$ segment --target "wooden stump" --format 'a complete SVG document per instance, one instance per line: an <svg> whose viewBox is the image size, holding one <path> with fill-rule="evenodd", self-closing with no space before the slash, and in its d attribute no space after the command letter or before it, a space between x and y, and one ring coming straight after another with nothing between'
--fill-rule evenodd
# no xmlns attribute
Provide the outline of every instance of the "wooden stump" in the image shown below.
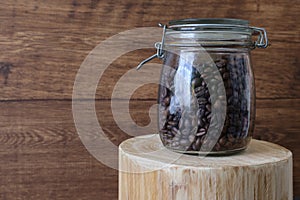
<svg viewBox="0 0 300 200"><path fill-rule="evenodd" d="M221 200L292 200L293 187L292 178L292 155L290 151L278 145L263 141L256 140L252 140L247 150L236 155L221 157L204 157L188 155L184 155L173 152L163 147L158 135L149 135L134 138L124 141L119 147L119 200L212 200L216 199Z"/></svg>

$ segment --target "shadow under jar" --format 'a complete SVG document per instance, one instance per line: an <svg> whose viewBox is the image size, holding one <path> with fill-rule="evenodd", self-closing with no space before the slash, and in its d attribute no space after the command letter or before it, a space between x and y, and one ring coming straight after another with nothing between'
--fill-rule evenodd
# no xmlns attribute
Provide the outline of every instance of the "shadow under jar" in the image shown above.
<svg viewBox="0 0 300 200"><path fill-rule="evenodd" d="M161 74L161 80L159 88L159 133L164 146L174 151L183 153L194 154L225 155L235 153L246 149L251 139L254 126L255 110L255 89L250 56L250 51L256 47L265 48L268 44L265 30L261 28L249 27L248 21L236 19L186 19L182 20L170 21L168 27L164 26L163 42L156 44L158 51L158 57L162 58L164 63ZM257 41L253 41L252 35L257 35Z"/></svg>

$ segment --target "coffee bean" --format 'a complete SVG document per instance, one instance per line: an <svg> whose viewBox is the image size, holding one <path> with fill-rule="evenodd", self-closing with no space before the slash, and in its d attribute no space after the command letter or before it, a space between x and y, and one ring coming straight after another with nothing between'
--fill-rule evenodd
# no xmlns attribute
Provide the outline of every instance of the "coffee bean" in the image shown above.
<svg viewBox="0 0 300 200"><path fill-rule="evenodd" d="M174 135L177 135L178 133L178 131L174 126L171 131Z"/></svg>
<svg viewBox="0 0 300 200"><path fill-rule="evenodd" d="M195 78L192 80L192 84L193 88L197 88L197 87L201 86L202 82L200 78L198 77L199 78Z"/></svg>
<svg viewBox="0 0 300 200"><path fill-rule="evenodd" d="M225 67L227 62L227 60L225 59L219 59L221 60L217 60L215 63L218 68Z"/></svg>
<svg viewBox="0 0 300 200"><path fill-rule="evenodd" d="M205 114L206 118L209 114L212 114L208 111L206 111Z"/></svg>
<svg viewBox="0 0 300 200"><path fill-rule="evenodd" d="M220 138L219 143L222 147L223 146L225 145L227 140L226 141L226 137L222 137L223 138Z"/></svg>
<svg viewBox="0 0 300 200"><path fill-rule="evenodd" d="M189 135L188 140L189 138L190 143L192 143L194 141L195 137L194 135Z"/></svg>
<svg viewBox="0 0 300 200"><path fill-rule="evenodd" d="M203 128L201 128L196 134L196 136L201 136L205 134L206 134L206 130Z"/></svg>
<svg viewBox="0 0 300 200"><path fill-rule="evenodd" d="M215 151L219 151L221 147L222 146L218 143L216 143L213 149Z"/></svg>
<svg viewBox="0 0 300 200"><path fill-rule="evenodd" d="M197 139L195 143L195 148L196 146L195 150L200 150L201 140L202 139L198 138Z"/></svg>
<svg viewBox="0 0 300 200"><path fill-rule="evenodd" d="M206 88L204 86L200 85L201 86L198 86L194 88L194 92L197 93L201 91L205 91Z"/></svg>
<svg viewBox="0 0 300 200"><path fill-rule="evenodd" d="M235 139L232 135L228 135L228 141L232 143L236 140Z"/></svg>
<svg viewBox="0 0 300 200"><path fill-rule="evenodd" d="M183 130L181 130L182 135L187 136L191 133L187 130L185 129Z"/></svg>
<svg viewBox="0 0 300 200"><path fill-rule="evenodd" d="M180 137L176 136L173 138L173 141L178 142L180 141Z"/></svg>
<svg viewBox="0 0 300 200"><path fill-rule="evenodd" d="M206 91L204 90L199 90L201 91L196 92L198 91L195 91L196 97L199 98L203 98L205 94ZM200 88L200 87L199 86L199 88Z"/></svg>
<svg viewBox="0 0 300 200"><path fill-rule="evenodd" d="M205 129L208 130L209 124L210 123L206 123L204 126Z"/></svg>
<svg viewBox="0 0 300 200"><path fill-rule="evenodd" d="M199 127L203 127L205 125L205 121L204 123L201 117L199 120L198 118L198 125Z"/></svg>
<svg viewBox="0 0 300 200"><path fill-rule="evenodd" d="M210 112L207 116L207 119L211 119L211 114Z"/></svg>
<svg viewBox="0 0 300 200"><path fill-rule="evenodd" d="M196 144L194 143L192 144L192 148L194 151L198 151L197 148Z"/></svg>
<svg viewBox="0 0 300 200"><path fill-rule="evenodd" d="M222 76L224 80L227 80L229 77L229 73L227 72L225 72Z"/></svg>
<svg viewBox="0 0 300 200"><path fill-rule="evenodd" d="M176 126L177 124L177 122L175 121L168 121L168 124L172 126Z"/></svg>
<svg viewBox="0 0 300 200"><path fill-rule="evenodd" d="M198 98L197 101L199 105L206 105L207 101L207 99L203 98Z"/></svg>
<svg viewBox="0 0 300 200"><path fill-rule="evenodd" d="M186 146L190 144L189 140L185 139L181 139L179 143L184 146Z"/></svg>
<svg viewBox="0 0 300 200"><path fill-rule="evenodd" d="M210 104L206 104L206 108L208 112L211 112L211 105Z"/></svg>
<svg viewBox="0 0 300 200"><path fill-rule="evenodd" d="M164 98L164 102L165 106L169 106L170 102L170 96L169 98L168 96Z"/></svg>
<svg viewBox="0 0 300 200"><path fill-rule="evenodd" d="M179 146L180 143L178 142L174 142L170 145L173 147L175 147Z"/></svg>
<svg viewBox="0 0 300 200"><path fill-rule="evenodd" d="M161 95L163 98L167 96L167 88L163 86L162 85L161 89L160 93L161 91Z"/></svg>
<svg viewBox="0 0 300 200"><path fill-rule="evenodd" d="M218 69L220 73L220 74L224 74L225 70L226 72L225 68L220 68Z"/></svg>
<svg viewBox="0 0 300 200"><path fill-rule="evenodd" d="M167 129L171 129L173 126L169 124L165 127L167 127Z"/></svg>

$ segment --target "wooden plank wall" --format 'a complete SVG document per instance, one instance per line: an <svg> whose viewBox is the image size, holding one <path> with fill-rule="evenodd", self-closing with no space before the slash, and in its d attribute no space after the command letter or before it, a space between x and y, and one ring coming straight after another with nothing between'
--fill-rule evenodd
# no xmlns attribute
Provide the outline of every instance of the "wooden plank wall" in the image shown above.
<svg viewBox="0 0 300 200"><path fill-rule="evenodd" d="M5 0L0 6L0 199L89 199L117 199L117 171L106 167L91 156L82 144L76 132L72 115L71 102L73 84L80 65L89 52L99 43L110 36L135 27L154 27L158 22L167 23L170 19L187 18L226 17L248 19L252 25L267 28L272 46L265 50L255 50L252 57L257 91L257 115L255 137L277 143L291 149L294 155L294 194L300 196L300 69L299 61L300 45L300 4L298 0L223 0L189 0L185 1L161 0L138 1L134 0L116 1L102 0L54 0L50 1L40 0ZM123 56L113 63L105 73L97 90L97 113L103 128L111 140L117 145L127 137L117 126L113 119L110 109L110 98L114 85L123 74L137 64L142 58L150 55L152 50L133 51ZM154 85L148 85L137 90L131 101L131 114L138 124L145 124L149 122L147 110L155 101L157 93Z"/></svg>

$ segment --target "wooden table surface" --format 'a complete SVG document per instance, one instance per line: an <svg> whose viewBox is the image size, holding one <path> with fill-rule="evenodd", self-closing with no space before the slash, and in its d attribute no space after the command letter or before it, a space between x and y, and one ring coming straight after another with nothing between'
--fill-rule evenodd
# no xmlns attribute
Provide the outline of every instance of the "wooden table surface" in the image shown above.
<svg viewBox="0 0 300 200"><path fill-rule="evenodd" d="M0 158L0 199L89 199L117 199L118 172L102 164L90 155L81 142L77 134L72 115L72 90L76 74L83 60L96 45L107 38L122 31L139 27L154 27L158 22L167 23L170 19L188 18L223 17L249 19L252 25L267 28L271 45L268 49L252 51L252 58L255 76L257 100L257 117L254 137L282 145L293 152L294 166L294 195L300 196L300 69L299 61L300 45L300 2L296 0L245 0L241 1L227 0L222 2L215 0L189 0L185 1L165 0L139 1L127 0L123 1L95 0L54 0L50 1L36 0L5 0L0 5ZM132 52L120 57L105 71L96 92L96 105L98 118L107 136L117 145L128 137L114 122L111 111L110 102L113 87L120 77L144 58L150 55L154 51L149 49ZM135 92L131 100L131 115L138 125L145 125L149 122L148 111L149 107L154 104L157 96L157 87L153 85L146 85Z"/></svg>

